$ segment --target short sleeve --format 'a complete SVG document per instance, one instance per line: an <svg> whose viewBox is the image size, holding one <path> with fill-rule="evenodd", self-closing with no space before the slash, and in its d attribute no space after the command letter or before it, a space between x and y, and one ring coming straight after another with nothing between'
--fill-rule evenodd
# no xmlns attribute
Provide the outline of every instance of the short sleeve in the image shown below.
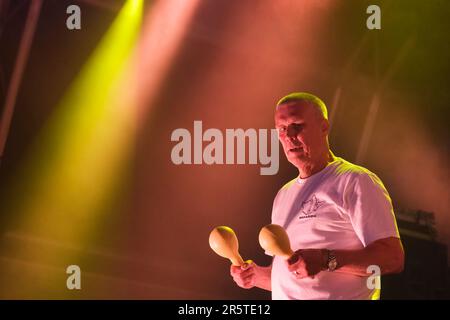
<svg viewBox="0 0 450 320"><path fill-rule="evenodd" d="M349 214L352 225L357 235L364 247L377 240L390 237L395 237L399 238L399 234L396 222L391 199L381 180L374 174L370 172L356 173L350 180L346 189L344 196L344 203L348 214Z"/></svg>

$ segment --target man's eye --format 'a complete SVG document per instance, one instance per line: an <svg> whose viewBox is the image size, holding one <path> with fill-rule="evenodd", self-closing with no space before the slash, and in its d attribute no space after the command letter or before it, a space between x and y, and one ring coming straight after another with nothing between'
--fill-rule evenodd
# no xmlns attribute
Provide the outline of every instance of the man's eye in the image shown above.
<svg viewBox="0 0 450 320"><path fill-rule="evenodd" d="M281 127L277 129L279 130L278 131L281 133L287 132L286 131L286 127Z"/></svg>

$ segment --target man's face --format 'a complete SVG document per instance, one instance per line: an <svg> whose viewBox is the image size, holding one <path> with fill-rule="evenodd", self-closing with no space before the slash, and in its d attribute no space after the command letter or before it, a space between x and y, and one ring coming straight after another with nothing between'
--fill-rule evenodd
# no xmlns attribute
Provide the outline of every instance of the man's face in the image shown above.
<svg viewBox="0 0 450 320"><path fill-rule="evenodd" d="M320 116L319 112L311 102L305 101L297 101L279 105L276 110L275 115L275 126L278 131L279 138L288 161L297 167L316 161L321 154L327 147L326 137L328 133L328 122Z"/></svg>

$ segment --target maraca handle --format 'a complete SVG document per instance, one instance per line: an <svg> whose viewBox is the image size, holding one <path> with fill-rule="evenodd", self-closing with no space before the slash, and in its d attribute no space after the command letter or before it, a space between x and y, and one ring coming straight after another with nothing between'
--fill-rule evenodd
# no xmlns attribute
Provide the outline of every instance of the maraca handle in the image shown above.
<svg viewBox="0 0 450 320"><path fill-rule="evenodd" d="M238 252L235 256L229 258L233 265L236 266L242 266L244 265L244 261L241 256L240 256Z"/></svg>
<svg viewBox="0 0 450 320"><path fill-rule="evenodd" d="M282 257L286 260L287 260L292 257L292 256L295 252L290 249L289 250L286 254L285 253Z"/></svg>

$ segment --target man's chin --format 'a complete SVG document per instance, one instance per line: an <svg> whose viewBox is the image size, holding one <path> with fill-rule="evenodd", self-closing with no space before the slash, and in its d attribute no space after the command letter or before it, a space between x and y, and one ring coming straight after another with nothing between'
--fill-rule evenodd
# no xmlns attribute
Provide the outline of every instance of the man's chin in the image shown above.
<svg viewBox="0 0 450 320"><path fill-rule="evenodd" d="M304 160L302 159L307 159L307 157L305 153L304 153L302 149L301 151L288 151L285 153L288 159L293 159L291 160L297 159Z"/></svg>
<svg viewBox="0 0 450 320"><path fill-rule="evenodd" d="M292 155L287 158L289 162L295 166L296 167L302 166L309 162L309 158L306 157L302 155L300 155L292 156Z"/></svg>

